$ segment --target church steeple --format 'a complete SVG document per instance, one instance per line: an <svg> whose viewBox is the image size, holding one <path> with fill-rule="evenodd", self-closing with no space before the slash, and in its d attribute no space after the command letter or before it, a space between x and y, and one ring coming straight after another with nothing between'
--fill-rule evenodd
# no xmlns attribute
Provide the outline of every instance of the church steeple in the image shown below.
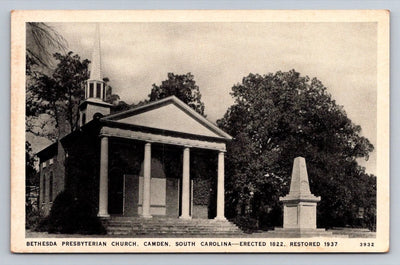
<svg viewBox="0 0 400 265"><path fill-rule="evenodd" d="M106 98L105 85L103 81L101 62L101 54L100 33L99 24L96 24L95 40L92 52L92 55L90 67L90 77L87 83L85 94L85 99L92 98L99 99L103 102Z"/></svg>
<svg viewBox="0 0 400 265"><path fill-rule="evenodd" d="M101 80L102 82L103 75L102 77L101 66L101 55L100 36L100 31L99 26L100 25L96 24L95 41L92 53L92 59L90 75L90 79L93 80Z"/></svg>
<svg viewBox="0 0 400 265"><path fill-rule="evenodd" d="M86 84L85 91L85 99L83 103L79 106L80 114L80 126L82 126L94 119L94 118L104 116L110 114L111 104L105 102L106 96L106 89L105 84L103 80L101 60L101 56L100 33L99 24L96 24L96 29L94 45L93 47L90 68L90 75L89 79Z"/></svg>

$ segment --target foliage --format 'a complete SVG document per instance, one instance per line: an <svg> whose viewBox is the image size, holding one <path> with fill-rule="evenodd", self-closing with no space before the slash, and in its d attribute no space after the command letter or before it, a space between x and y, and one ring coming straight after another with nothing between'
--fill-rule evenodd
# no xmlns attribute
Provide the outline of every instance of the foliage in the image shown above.
<svg viewBox="0 0 400 265"><path fill-rule="evenodd" d="M257 221L255 218L248 216L239 216L241 215L237 216L232 220L243 232L248 233L252 233L258 230L258 226Z"/></svg>
<svg viewBox="0 0 400 265"><path fill-rule="evenodd" d="M39 175L35 167L35 163L36 159L32 152L31 144L27 141L25 143L25 158L26 166L25 170L26 174L26 186L39 186Z"/></svg>
<svg viewBox="0 0 400 265"><path fill-rule="evenodd" d="M47 220L45 221L49 233L63 233L70 234L74 233L85 234L104 234L105 230L100 220L96 215L96 207L84 199L75 198L67 192L63 191L57 196L54 202Z"/></svg>
<svg viewBox="0 0 400 265"><path fill-rule="evenodd" d="M374 215L376 189L371 184L373 177L366 174L364 169L357 164L356 158L368 158L368 154L373 150L373 146L366 138L361 136L361 127L352 123L341 106L332 99L326 88L318 79L301 76L297 71L293 71L272 73L266 75L250 74L232 88L232 95L236 102L230 107L223 118L217 124L235 138L227 146L226 167L227 217L232 217L242 214L258 218L262 215L262 219L270 225L280 225L282 221L275 213L280 207L279 198L288 192L293 159L299 155L306 158L311 190L316 196L322 196L322 200L318 208L318 225L327 227L345 224L353 225L356 221L354 207L364 206L370 214ZM259 209L271 209L266 211Z"/></svg>
<svg viewBox="0 0 400 265"><path fill-rule="evenodd" d="M26 165L25 170L26 174L25 183L25 205L26 227L29 228L36 226L38 221L39 216L38 209L39 208L37 204L38 197L36 196L36 192L39 187L39 183L40 179L39 174L35 167L35 162L36 160L32 152L31 144L26 141L25 144L25 161Z"/></svg>
<svg viewBox="0 0 400 265"><path fill-rule="evenodd" d="M200 114L204 115L204 104L201 100L201 94L199 88L195 83L194 76L190 73L185 74L181 75L177 75L173 73L168 73L168 79L164 81L158 86L155 84L153 84L151 92L149 95L150 101L154 101L174 95Z"/></svg>
<svg viewBox="0 0 400 265"><path fill-rule="evenodd" d="M193 204L196 205L209 205L211 185L210 186L211 183L209 179L206 179L196 178L194 179L193 180L193 184L194 188L193 189Z"/></svg>
<svg viewBox="0 0 400 265"><path fill-rule="evenodd" d="M46 68L50 65L50 59L51 55L49 51L53 48L63 49L65 44L64 39L54 30L45 23L35 22L28 22L26 25L26 65L27 85L31 80L31 76L34 75L33 70L34 66ZM32 148L30 143L26 140L25 145L25 160L26 166L25 170L26 174L25 181L26 196L25 205L25 214L26 220L25 224L27 228L33 228L38 224L40 217L37 202L38 204L38 197L32 198L31 190L35 192L36 188L35 187L39 188L40 177L35 167L36 158L32 153ZM26 110L29 115L34 112L34 107L28 103ZM27 100L31 94L27 94ZM32 197L36 197L34 193Z"/></svg>
<svg viewBox="0 0 400 265"><path fill-rule="evenodd" d="M28 208L25 213L25 228L28 229L32 229L30 230L41 232L46 231L48 231L43 229L44 222L43 221L43 215L41 211L37 208L29 207L25 207Z"/></svg>
<svg viewBox="0 0 400 265"><path fill-rule="evenodd" d="M109 78L105 77L107 78L103 78L106 88L106 97L105 102L109 103L113 105L113 107L111 110L112 113L115 113L127 110L135 106L134 104L130 105L125 102L120 100L120 96L116 94L112 94L112 88L109 84Z"/></svg>
<svg viewBox="0 0 400 265"><path fill-rule="evenodd" d="M56 139L59 137L77 129L79 116L78 113L78 106L84 96L84 89L85 81L89 78L88 67L89 61L86 59L82 61L78 55L69 52L65 56L55 52L54 57L58 62L57 67L53 70L51 74L47 74L37 71L33 77L33 81L27 88L27 111L26 115L30 120L27 121L27 130L36 134L43 133L45 126L57 129L52 136L50 132L46 135L52 140Z"/></svg>
<svg viewBox="0 0 400 265"><path fill-rule="evenodd" d="M28 75L31 74L32 68L33 65L40 66L47 68L50 66L51 57L52 53L51 50L54 49L60 50L64 50L66 42L62 36L56 32L53 28L46 24L41 22L27 22L26 25L26 72Z"/></svg>

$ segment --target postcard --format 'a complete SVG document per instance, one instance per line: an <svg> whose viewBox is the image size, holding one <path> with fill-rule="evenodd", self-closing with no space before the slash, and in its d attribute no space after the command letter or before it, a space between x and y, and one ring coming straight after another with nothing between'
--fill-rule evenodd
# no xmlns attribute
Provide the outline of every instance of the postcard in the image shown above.
<svg viewBox="0 0 400 265"><path fill-rule="evenodd" d="M170 253L385 252L389 251L389 15L389 10L100 10L15 10L11 15L11 252L23 253Z"/></svg>

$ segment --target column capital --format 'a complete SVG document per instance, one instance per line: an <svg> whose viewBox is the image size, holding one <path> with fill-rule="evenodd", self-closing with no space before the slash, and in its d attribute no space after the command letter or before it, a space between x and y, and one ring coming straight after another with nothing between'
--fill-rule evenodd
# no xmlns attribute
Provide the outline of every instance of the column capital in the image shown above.
<svg viewBox="0 0 400 265"><path fill-rule="evenodd" d="M107 138L110 136L108 134L100 133L99 136L99 138Z"/></svg>
<svg viewBox="0 0 400 265"><path fill-rule="evenodd" d="M222 153L224 154L228 151L224 150L218 150L219 153Z"/></svg>

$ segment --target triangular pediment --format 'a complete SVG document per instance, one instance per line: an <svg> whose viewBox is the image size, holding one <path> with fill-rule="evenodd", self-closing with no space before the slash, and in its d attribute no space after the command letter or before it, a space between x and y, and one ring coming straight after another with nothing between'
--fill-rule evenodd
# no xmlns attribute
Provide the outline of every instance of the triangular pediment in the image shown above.
<svg viewBox="0 0 400 265"><path fill-rule="evenodd" d="M171 97L155 102L154 102L120 113L105 117L104 119L109 120L123 124L138 126L182 133L210 137L231 139L231 137L205 118L175 97Z"/></svg>

